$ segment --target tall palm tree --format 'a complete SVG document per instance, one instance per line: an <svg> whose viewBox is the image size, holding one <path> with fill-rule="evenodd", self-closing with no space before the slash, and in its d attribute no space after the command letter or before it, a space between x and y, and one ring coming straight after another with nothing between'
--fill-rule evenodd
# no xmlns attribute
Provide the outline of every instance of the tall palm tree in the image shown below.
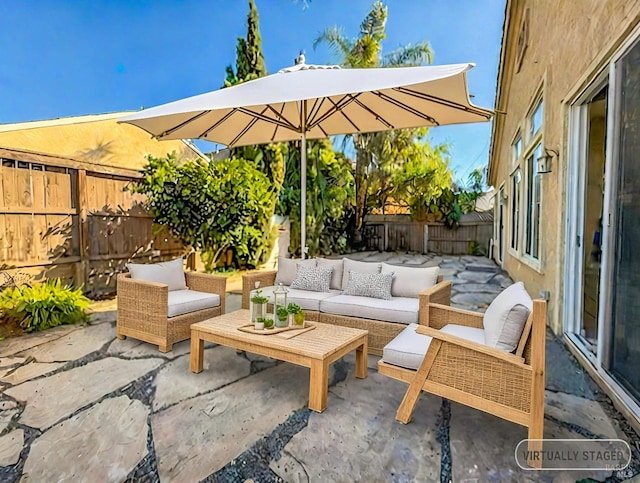
<svg viewBox="0 0 640 483"><path fill-rule="evenodd" d="M432 62L433 53L427 41L422 41L414 45L408 45L395 50L387 54L383 54L382 42L386 39L386 23L388 16L388 7L379 0L373 3L369 12L361 24L359 35L355 38L350 38L345 35L343 29L337 26L329 27L316 38L313 45L315 49L320 44L326 44L340 59L341 66L353 68L362 68L423 65ZM355 226L357 239L362 228L364 217L366 213L368 184L367 179L367 171L373 160L374 146L384 143L385 139L389 140L393 139L393 134L387 133L375 133L373 134L361 134L352 136L353 141L356 152L356 165L354 174L356 186L356 213Z"/></svg>

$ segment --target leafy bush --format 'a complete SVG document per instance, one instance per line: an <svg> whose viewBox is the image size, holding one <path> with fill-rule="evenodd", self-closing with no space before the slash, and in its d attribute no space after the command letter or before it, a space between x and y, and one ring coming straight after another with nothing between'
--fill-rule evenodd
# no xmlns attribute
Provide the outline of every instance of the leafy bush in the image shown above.
<svg viewBox="0 0 640 483"><path fill-rule="evenodd" d="M156 223L167 226L182 242L200 251L207 271L211 271L216 267L221 256L229 250L234 250L231 264L237 267L256 267L266 256L270 248L271 234L270 226L277 195L276 188L255 164L242 158L234 158L213 162L194 160L179 164L174 155L170 154L165 158L148 157L148 163L142 171L143 178L133 184L133 191L147 196L147 207L154 217Z"/></svg>
<svg viewBox="0 0 640 483"><path fill-rule="evenodd" d="M7 321L12 320L17 322L27 332L38 331L65 324L73 324L79 322L84 322L88 319L85 310L90 306L90 301L82 293L80 289L74 289L69 286L63 286L58 278L30 286L26 285L19 287L15 286L6 289L0 293L0 320Z"/></svg>

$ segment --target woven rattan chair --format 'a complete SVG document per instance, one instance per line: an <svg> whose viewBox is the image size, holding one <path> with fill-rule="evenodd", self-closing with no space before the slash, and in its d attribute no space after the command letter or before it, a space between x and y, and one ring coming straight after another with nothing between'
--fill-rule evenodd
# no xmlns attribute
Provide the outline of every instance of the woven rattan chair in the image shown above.
<svg viewBox="0 0 640 483"><path fill-rule="evenodd" d="M520 340L514 353L510 353L438 331L449 323L478 328L483 328L483 314L468 311L437 304L429 304L427 315L415 332L432 337L428 350L418 370L411 370L379 361L378 366L379 373L410 384L396 415L396 419L405 424L409 422L421 391L425 391L486 412L528 428L528 439L542 439L543 433L545 378L544 374L545 362L546 301L533 300L533 310L526 323ZM529 449L539 449L534 443Z"/></svg>
<svg viewBox="0 0 640 483"><path fill-rule="evenodd" d="M117 320L116 335L118 339L123 339L127 336L158 345L160 352L167 352L172 350L173 344L190 338L190 325L225 313L225 302L226 278L218 276L191 272L185 272L186 284L190 290L220 295L220 305L172 317L168 317L168 286L164 284L131 279L129 273L119 274L117 281Z"/></svg>

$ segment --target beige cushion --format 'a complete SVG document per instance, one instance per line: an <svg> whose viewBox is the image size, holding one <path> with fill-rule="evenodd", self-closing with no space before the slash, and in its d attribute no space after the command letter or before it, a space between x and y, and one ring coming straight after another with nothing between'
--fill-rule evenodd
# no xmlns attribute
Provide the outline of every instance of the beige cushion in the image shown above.
<svg viewBox="0 0 640 483"><path fill-rule="evenodd" d="M410 324L397 336L388 344L383 349L383 355L382 359L384 362L409 369L417 370L422 362L426 354L432 339L431 337L416 333L417 324ZM484 333L483 329L469 327L452 324L443 327L440 332L450 334L484 345Z"/></svg>
<svg viewBox="0 0 640 483"><path fill-rule="evenodd" d="M186 289L168 292L168 317L173 317L201 310L220 306L220 296L216 294L205 293Z"/></svg>
<svg viewBox="0 0 640 483"><path fill-rule="evenodd" d="M409 297L418 298L421 291L436 286L439 269L438 267L429 267L425 268L419 267L409 267L395 266L384 263L382 263L381 273L393 273L393 280L391 290L391 295L395 297Z"/></svg>
<svg viewBox="0 0 640 483"><path fill-rule="evenodd" d="M330 290L327 292L315 292L311 291L294 289L287 287L288 291L287 298L287 304L294 303L300 306L304 310L315 311L319 311L320 307L320 303L323 299L335 296L340 294L340 292L336 290ZM262 295L269 298L270 303L274 303L273 291L278 287L272 286L263 288Z"/></svg>
<svg viewBox="0 0 640 483"><path fill-rule="evenodd" d="M331 289L339 290L343 289L342 283L344 263L343 259L336 259L338 260L330 259L318 258L317 263L318 267L329 267L333 268L330 286Z"/></svg>
<svg viewBox="0 0 640 483"><path fill-rule="evenodd" d="M343 290L347 285L349 278L349 271L353 271L363 273L380 273L381 268L381 264L379 263L362 262L349 259L350 258L343 258L344 262L342 284L341 286Z"/></svg>
<svg viewBox="0 0 640 483"><path fill-rule="evenodd" d="M132 279L136 279L140 280L168 285L168 291L187 290L186 281L183 268L183 261L181 257L171 261L151 264L142 264L128 263L126 266L130 273Z"/></svg>
<svg viewBox="0 0 640 483"><path fill-rule="evenodd" d="M510 286L498 295L489 306L484 314L483 323L485 334L485 342L488 346L512 352L517 346L527 319L533 308L532 300L526 291L521 281Z"/></svg>
<svg viewBox="0 0 640 483"><path fill-rule="evenodd" d="M324 313L369 319L407 324L417 322L418 320L419 303L418 299L395 297L390 300L386 300L366 297L346 295L338 295L338 296L327 298L320 302L320 311Z"/></svg>
<svg viewBox="0 0 640 483"><path fill-rule="evenodd" d="M316 266L316 259L291 259L279 256L278 261L276 279L276 285L280 283L286 286L292 285L291 284L296 277L298 264L314 267Z"/></svg>

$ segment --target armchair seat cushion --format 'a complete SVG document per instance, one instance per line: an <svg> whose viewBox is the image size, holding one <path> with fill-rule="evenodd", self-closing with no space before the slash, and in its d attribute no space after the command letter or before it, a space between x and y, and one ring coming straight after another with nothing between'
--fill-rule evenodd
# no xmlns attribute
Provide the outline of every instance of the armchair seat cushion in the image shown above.
<svg viewBox="0 0 640 483"><path fill-rule="evenodd" d="M221 302L219 295L191 290L186 289L173 291L168 292L168 316L169 318L206 309L220 306Z"/></svg>
<svg viewBox="0 0 640 483"><path fill-rule="evenodd" d="M293 303L299 305L303 310L314 311L320 311L320 302L324 299L341 294L339 290L330 290L327 292L318 292L298 289L294 289L287 287L288 291L287 298L287 303ZM269 303L274 303L273 291L278 287L275 286L262 288L262 295L269 298Z"/></svg>
<svg viewBox="0 0 640 483"><path fill-rule="evenodd" d="M347 295L339 295L325 299L320 302L320 311L324 313L362 318L390 322L394 322L406 324L416 323L418 321L419 307L419 300L414 298L393 297L389 300L380 299L368 297Z"/></svg>
<svg viewBox="0 0 640 483"><path fill-rule="evenodd" d="M417 324L413 323L406 328L388 344L384 347L382 360L387 363L413 370L417 370L422 362L426 354L432 339L431 337L416 333ZM441 332L457 336L476 343L485 344L484 330L482 329L452 324L449 324L440 329Z"/></svg>

